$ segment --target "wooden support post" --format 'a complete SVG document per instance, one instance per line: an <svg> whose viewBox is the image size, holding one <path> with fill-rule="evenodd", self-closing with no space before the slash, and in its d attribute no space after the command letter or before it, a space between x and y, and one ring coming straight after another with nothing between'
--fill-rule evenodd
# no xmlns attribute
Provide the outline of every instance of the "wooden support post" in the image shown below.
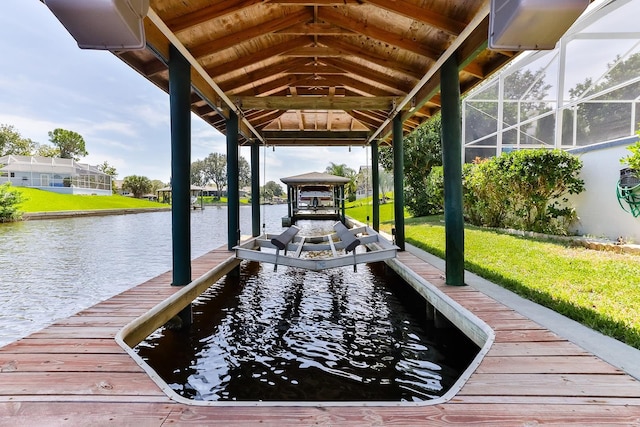
<svg viewBox="0 0 640 427"><path fill-rule="evenodd" d="M404 172L404 162L403 139L402 119L399 113L393 119L393 163L394 185L394 210L395 232L395 243L401 251L405 251L404 209L404 182L403 178Z"/></svg>
<svg viewBox="0 0 640 427"><path fill-rule="evenodd" d="M171 125L171 176L172 198L172 286L183 286L191 283L190 194L191 134L190 64L172 44L170 48L169 73L170 115ZM183 328L192 324L191 304L179 313Z"/></svg>
<svg viewBox="0 0 640 427"><path fill-rule="evenodd" d="M261 221L260 212L260 178L259 155L259 151L260 145L258 141L253 141L251 145L251 196L252 218L252 236L256 237L260 235L260 225Z"/></svg>
<svg viewBox="0 0 640 427"><path fill-rule="evenodd" d="M442 140L445 206L445 230L446 250L445 254L446 268L446 285L460 286L464 285L464 230L462 176L462 149L459 74L456 57L452 55L443 65L441 72L441 102Z"/></svg>
<svg viewBox="0 0 640 427"><path fill-rule="evenodd" d="M372 197L373 201L372 210L372 227L375 231L379 231L380 221L380 205L379 182L379 160L378 141L372 141L371 146L372 162L371 166L372 188Z"/></svg>

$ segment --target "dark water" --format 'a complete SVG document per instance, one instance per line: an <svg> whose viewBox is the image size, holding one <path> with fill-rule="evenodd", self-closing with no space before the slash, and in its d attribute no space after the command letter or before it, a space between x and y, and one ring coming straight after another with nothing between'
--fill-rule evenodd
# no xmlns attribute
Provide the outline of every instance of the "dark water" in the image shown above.
<svg viewBox="0 0 640 427"><path fill-rule="evenodd" d="M171 269L171 212L156 212L141 214L29 221L17 223L0 224L0 346L43 328L57 319L66 317ZM191 218L192 241L191 254L194 258L227 243L227 207L208 207L202 211L192 211ZM261 210L269 231L281 229L281 217L287 213L287 205L272 205ZM251 215L249 206L243 206L240 213L241 233L251 235Z"/></svg>
<svg viewBox="0 0 640 427"><path fill-rule="evenodd" d="M227 276L194 302L194 324L190 332L159 330L135 349L178 394L191 399L217 401L424 401L444 395L477 353L478 348L455 329L437 330L425 320L426 305L401 278L386 269L383 264L360 265L356 273L351 266L317 272L280 266L275 273L272 265L244 262L239 277Z"/></svg>

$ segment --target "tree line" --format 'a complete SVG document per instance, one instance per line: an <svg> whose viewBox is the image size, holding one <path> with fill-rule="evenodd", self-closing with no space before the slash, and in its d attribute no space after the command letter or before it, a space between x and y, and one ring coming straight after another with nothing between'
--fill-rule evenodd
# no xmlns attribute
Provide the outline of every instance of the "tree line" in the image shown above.
<svg viewBox="0 0 640 427"><path fill-rule="evenodd" d="M9 155L26 156L36 156L71 159L78 161L89 154L86 148L86 143L82 135L74 131L58 128L48 132L49 143L40 143L28 138L24 138L13 125L3 124L0 127L0 157ZM124 178L122 189L129 191L136 197L141 197L147 193L152 193L166 185L162 181L149 179L143 176L132 175ZM117 192L115 181L118 174L115 167L106 161L96 166L100 171L111 176L113 193Z"/></svg>
<svg viewBox="0 0 640 427"><path fill-rule="evenodd" d="M23 138L13 125L2 124L0 127L0 157L8 155L39 156L74 159L78 162L79 158L88 155L84 138L79 134L73 131L58 128L48 132L49 140L50 144L42 144L34 141L28 138Z"/></svg>

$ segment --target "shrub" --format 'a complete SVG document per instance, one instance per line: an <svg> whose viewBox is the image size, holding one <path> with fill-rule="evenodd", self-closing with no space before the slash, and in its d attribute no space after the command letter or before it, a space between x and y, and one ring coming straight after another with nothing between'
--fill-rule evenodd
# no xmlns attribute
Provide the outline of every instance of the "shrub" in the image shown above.
<svg viewBox="0 0 640 427"><path fill-rule="evenodd" d="M406 189L407 209L413 217L432 215L442 213L444 208L444 183L443 170L442 166L434 166L428 175L423 179L423 187L419 188L409 187Z"/></svg>
<svg viewBox="0 0 640 427"><path fill-rule="evenodd" d="M508 192L508 183L494 158L490 160L476 159L473 164L467 165L463 168L464 208L465 215L470 224L493 227L504 227L508 216L511 200L505 197Z"/></svg>
<svg viewBox="0 0 640 427"><path fill-rule="evenodd" d="M0 185L0 222L8 222L20 220L23 213L18 210L18 205L24 201L21 193L16 189L11 189L11 183L8 182Z"/></svg>
<svg viewBox="0 0 640 427"><path fill-rule="evenodd" d="M434 205L425 191L428 185L428 178L432 168L442 164L441 127L440 115L436 115L403 139L404 163L405 204L409 212L414 216L424 216L443 211L442 207ZM388 171L393 170L393 149L381 147L380 152L380 164Z"/></svg>
<svg viewBox="0 0 640 427"><path fill-rule="evenodd" d="M619 160L623 164L627 164L631 169L635 169L637 173L640 173L640 140L626 148L632 153L631 154ZM636 133L640 136L640 131Z"/></svg>
<svg viewBox="0 0 640 427"><path fill-rule="evenodd" d="M505 201L509 201L510 214L508 220L508 225L521 229L546 233L566 234L567 227L576 216L574 209L566 205L567 201L566 194L577 194L584 191L584 181L578 177L583 164L576 156L561 150L552 150L538 149L534 150L520 150L495 158L498 170L503 176L507 190Z"/></svg>
<svg viewBox="0 0 640 427"><path fill-rule="evenodd" d="M582 164L577 157L561 150L549 150L539 149L518 151L485 160L477 159L472 163L463 165L463 195L464 213L466 221L474 225L505 228L510 228L556 234L566 234L569 227L576 218L575 210L567 204L566 194L578 194L584 190L584 182L578 177ZM426 194L437 195L434 190L427 187ZM437 181L433 180L430 184L436 185Z"/></svg>

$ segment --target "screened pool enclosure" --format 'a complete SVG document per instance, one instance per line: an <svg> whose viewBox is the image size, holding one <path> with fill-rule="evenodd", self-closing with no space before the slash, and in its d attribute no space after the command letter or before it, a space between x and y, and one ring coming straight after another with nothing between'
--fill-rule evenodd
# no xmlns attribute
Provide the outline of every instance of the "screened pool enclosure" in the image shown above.
<svg viewBox="0 0 640 427"><path fill-rule="evenodd" d="M8 182L15 186L37 188L42 190L65 194L81 194L112 195L112 179L110 175L104 173L96 166L78 162L72 159L32 156L7 155L0 157L0 184Z"/></svg>
<svg viewBox="0 0 640 427"><path fill-rule="evenodd" d="M589 9L567 32L552 51L527 52L485 84L469 95L463 102L463 138L465 145L465 159L468 163L477 157L485 158L516 149L529 148L549 148L572 149L635 136L640 117L640 27L637 20L640 15L640 2L636 0L595 1Z"/></svg>

